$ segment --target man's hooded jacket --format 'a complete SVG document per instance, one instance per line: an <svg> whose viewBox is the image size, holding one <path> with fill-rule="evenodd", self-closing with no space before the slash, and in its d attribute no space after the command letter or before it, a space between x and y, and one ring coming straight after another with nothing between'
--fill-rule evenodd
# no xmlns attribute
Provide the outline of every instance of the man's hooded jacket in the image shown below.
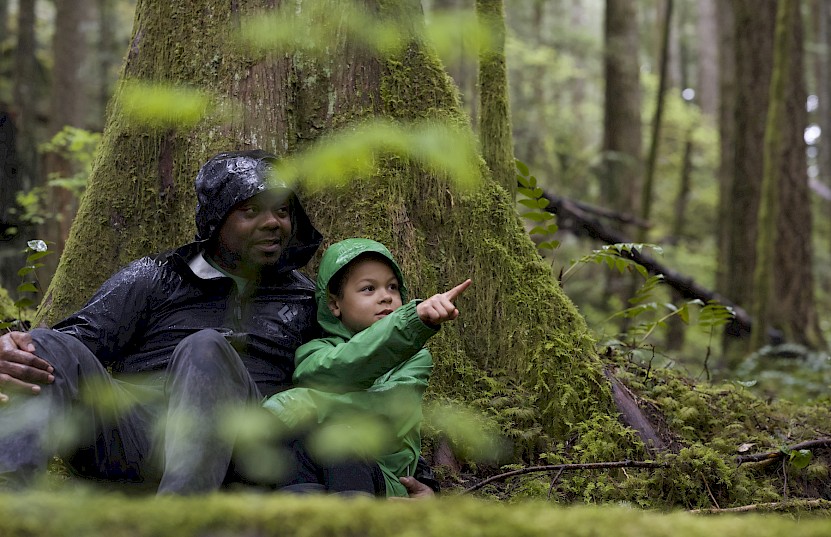
<svg viewBox="0 0 831 537"><path fill-rule="evenodd" d="M381 255L388 260L399 282L402 302L407 301L407 289L400 269L385 246L369 239L347 239L329 247L322 258L316 286L317 320L327 335L304 345L297 350L294 377L295 388L270 397L264 404L291 429L314 427L325 423L354 424L379 423L385 431L381 438L350 446L349 453L374 457L384 474L388 496L407 496L407 492L397 477L414 475L420 452L421 403L433 366L431 355L424 345L437 330L421 321L416 310L417 300L406 303L387 316L356 334L351 333L331 312L327 306L329 282L338 271L363 254L372 253ZM373 453L370 444L376 444L380 439L383 445Z"/></svg>
<svg viewBox="0 0 831 537"><path fill-rule="evenodd" d="M196 179L197 205L197 241L154 257L145 257L133 262L106 281L83 308L59 323L53 328L78 338L116 375L147 373L162 376L176 345L187 336L204 329L213 329L224 335L239 353L248 371L264 396L289 388L294 365L294 352L297 347L321 333L315 322L314 284L297 270L310 260L323 239L294 195L291 199L292 234L277 264L263 271L258 282L249 282L241 291L232 279L209 264L203 254L233 206L267 189L292 189L270 177L274 157L259 150L221 154L206 162Z"/></svg>

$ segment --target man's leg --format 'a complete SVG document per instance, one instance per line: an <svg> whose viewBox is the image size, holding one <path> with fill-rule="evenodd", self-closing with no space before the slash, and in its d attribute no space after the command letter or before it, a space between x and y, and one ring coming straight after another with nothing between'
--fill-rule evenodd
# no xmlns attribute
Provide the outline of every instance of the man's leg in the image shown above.
<svg viewBox="0 0 831 537"><path fill-rule="evenodd" d="M14 394L8 404L0 408L0 474L16 485L31 484L35 478L44 473L51 456L55 454L67 455L66 460L78 474L97 478L124 481L139 481L143 480L143 464L150 450L149 429L150 417L142 403L124 384L114 380L91 352L75 338L52 330L36 329L31 333L37 354L53 365L55 380L37 395Z"/></svg>
<svg viewBox="0 0 831 537"><path fill-rule="evenodd" d="M208 492L219 489L228 471L234 448L235 438L229 438L218 430L227 412L260 404L262 397L237 353L221 334L213 330L203 330L185 338L176 348L169 365L165 390L169 400L168 416L165 428L164 451L164 471L158 494L174 493L181 494Z"/></svg>

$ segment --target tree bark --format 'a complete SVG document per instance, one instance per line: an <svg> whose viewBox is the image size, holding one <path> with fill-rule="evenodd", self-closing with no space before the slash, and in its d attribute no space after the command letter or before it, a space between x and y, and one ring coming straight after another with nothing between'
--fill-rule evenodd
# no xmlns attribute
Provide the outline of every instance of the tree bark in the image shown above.
<svg viewBox="0 0 831 537"><path fill-rule="evenodd" d="M136 125L125 118L121 88L116 91L96 164L53 282L40 313L47 321L57 319L82 303L107 276L133 258L183 243L193 237L193 179L200 164L219 151L257 146L280 155L291 154L338 127L378 115L401 122L418 119L444 119L463 126L469 125L441 64L416 36L408 36L406 50L390 58L382 57L354 44L344 35L333 35L335 45L319 60L300 53L250 54L228 44L229 29L239 25L241 16L254 13L262 1L199 0L187 3L140 0L122 80L162 80L211 90L236 101L235 114L211 114L194 127L161 128ZM430 390L461 401L482 400L488 377L498 371L532 398L537 420L546 434L560 439L587 417L612 412L610 392L585 322L554 280L519 221L512 198L483 171L480 187L464 192L420 166L395 156L382 161L375 177L351 183L346 187L303 198L311 216L329 242L352 236L375 237L397 254L415 296L425 296L470 277L475 283L460 306L463 318L430 340L436 363ZM384 13L411 27L420 27L421 7L417 0L384 1ZM327 12L340 13L344 2L328 0ZM380 3L365 2L372 12Z"/></svg>
<svg viewBox="0 0 831 537"><path fill-rule="evenodd" d="M734 10L732 0L716 0L718 32L718 44L720 52L718 62L718 77L720 98L718 112L718 126L720 146L718 173L718 202L716 236L717 251L716 290L723 294L731 290L727 276L729 272L727 268L732 243L729 224L731 220L731 195L735 172L736 130L736 120L734 116L736 92L736 58L734 20Z"/></svg>
<svg viewBox="0 0 831 537"><path fill-rule="evenodd" d="M662 34L658 90L656 96L655 112L652 119L649 152L647 157L644 183L641 189L640 208L640 216L644 221L649 221L651 214L652 195L653 183L656 169L663 111L664 93L668 83L667 74L669 59L669 47L672 22L673 0L665 0L665 7ZM646 235L646 230L641 229L639 233L639 241L644 242Z"/></svg>
<svg viewBox="0 0 831 537"><path fill-rule="evenodd" d="M697 65L697 101L704 115L712 119L714 123L719 113L719 24L717 2L721 0L700 0L697 2L698 18L696 27Z"/></svg>
<svg viewBox="0 0 831 537"><path fill-rule="evenodd" d="M506 32L504 7L503 0L476 0L476 9L479 20L490 36L491 43L489 48L480 52L478 84L479 90L479 137L481 142L483 155L494 180L514 198L517 186L508 98L508 83L505 59L505 38Z"/></svg>
<svg viewBox="0 0 831 537"><path fill-rule="evenodd" d="M642 135L641 112L640 65L638 57L638 28L637 3L624 0L606 0L604 57L605 83L603 162L601 177L601 204L618 211L636 213L637 199L642 173Z"/></svg>
<svg viewBox="0 0 831 537"><path fill-rule="evenodd" d="M88 0L56 0L55 29L52 46L54 62L50 111L47 135L50 139L66 126L84 128L86 114L88 110L90 87L84 69L88 54L87 37L83 26L88 23L90 13ZM72 220L77 210L77 198L67 187L47 186L45 204L48 219L40 229L40 238L53 243L52 247L57 254L62 253ZM43 166L47 178L57 177L68 178L78 172L77 166L66 157L55 152L44 153ZM41 272L46 285L49 281L48 276L55 272L59 258L56 254L43 259L44 267Z"/></svg>
<svg viewBox="0 0 831 537"><path fill-rule="evenodd" d="M18 8L18 27L14 77L13 98L18 130L17 137L17 150L22 189L29 190L39 182L39 171L37 149L36 122L36 75L37 67L35 55L36 46L35 29L35 0L20 2Z"/></svg>

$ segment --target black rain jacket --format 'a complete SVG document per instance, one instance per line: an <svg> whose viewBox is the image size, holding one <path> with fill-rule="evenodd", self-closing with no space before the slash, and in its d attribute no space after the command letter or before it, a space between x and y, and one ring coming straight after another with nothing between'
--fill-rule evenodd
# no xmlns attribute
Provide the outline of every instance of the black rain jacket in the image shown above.
<svg viewBox="0 0 831 537"><path fill-rule="evenodd" d="M284 251L281 262L262 278L258 286L250 283L243 294L238 293L236 283L212 267L200 255L207 242L195 242L154 257L145 257L133 262L106 281L82 309L54 326L56 330L74 336L85 344L105 366L110 367L116 377L128 374L158 372L161 377L177 344L187 336L203 329L216 329L234 346L263 395L267 396L291 387L295 350L302 344L322 334L317 323L313 282L297 270L309 261L323 239L312 225L299 202L294 199L292 218L295 231Z"/></svg>

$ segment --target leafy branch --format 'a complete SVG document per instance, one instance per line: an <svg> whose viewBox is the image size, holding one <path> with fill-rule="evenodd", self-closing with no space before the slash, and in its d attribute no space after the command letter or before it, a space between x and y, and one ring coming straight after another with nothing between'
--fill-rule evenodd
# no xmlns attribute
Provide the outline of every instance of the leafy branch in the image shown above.
<svg viewBox="0 0 831 537"><path fill-rule="evenodd" d="M27 242L27 247L23 251L26 255L25 265L18 270L17 274L21 279L21 283L17 286L16 290L20 297L12 304L17 311L17 319L0 322L0 329L10 330L16 325L19 330L25 329L23 321L23 311L35 305L35 297L40 291L41 286L37 274L37 270L45 265L38 260L54 252L48 250L48 242L41 240L32 240Z"/></svg>

